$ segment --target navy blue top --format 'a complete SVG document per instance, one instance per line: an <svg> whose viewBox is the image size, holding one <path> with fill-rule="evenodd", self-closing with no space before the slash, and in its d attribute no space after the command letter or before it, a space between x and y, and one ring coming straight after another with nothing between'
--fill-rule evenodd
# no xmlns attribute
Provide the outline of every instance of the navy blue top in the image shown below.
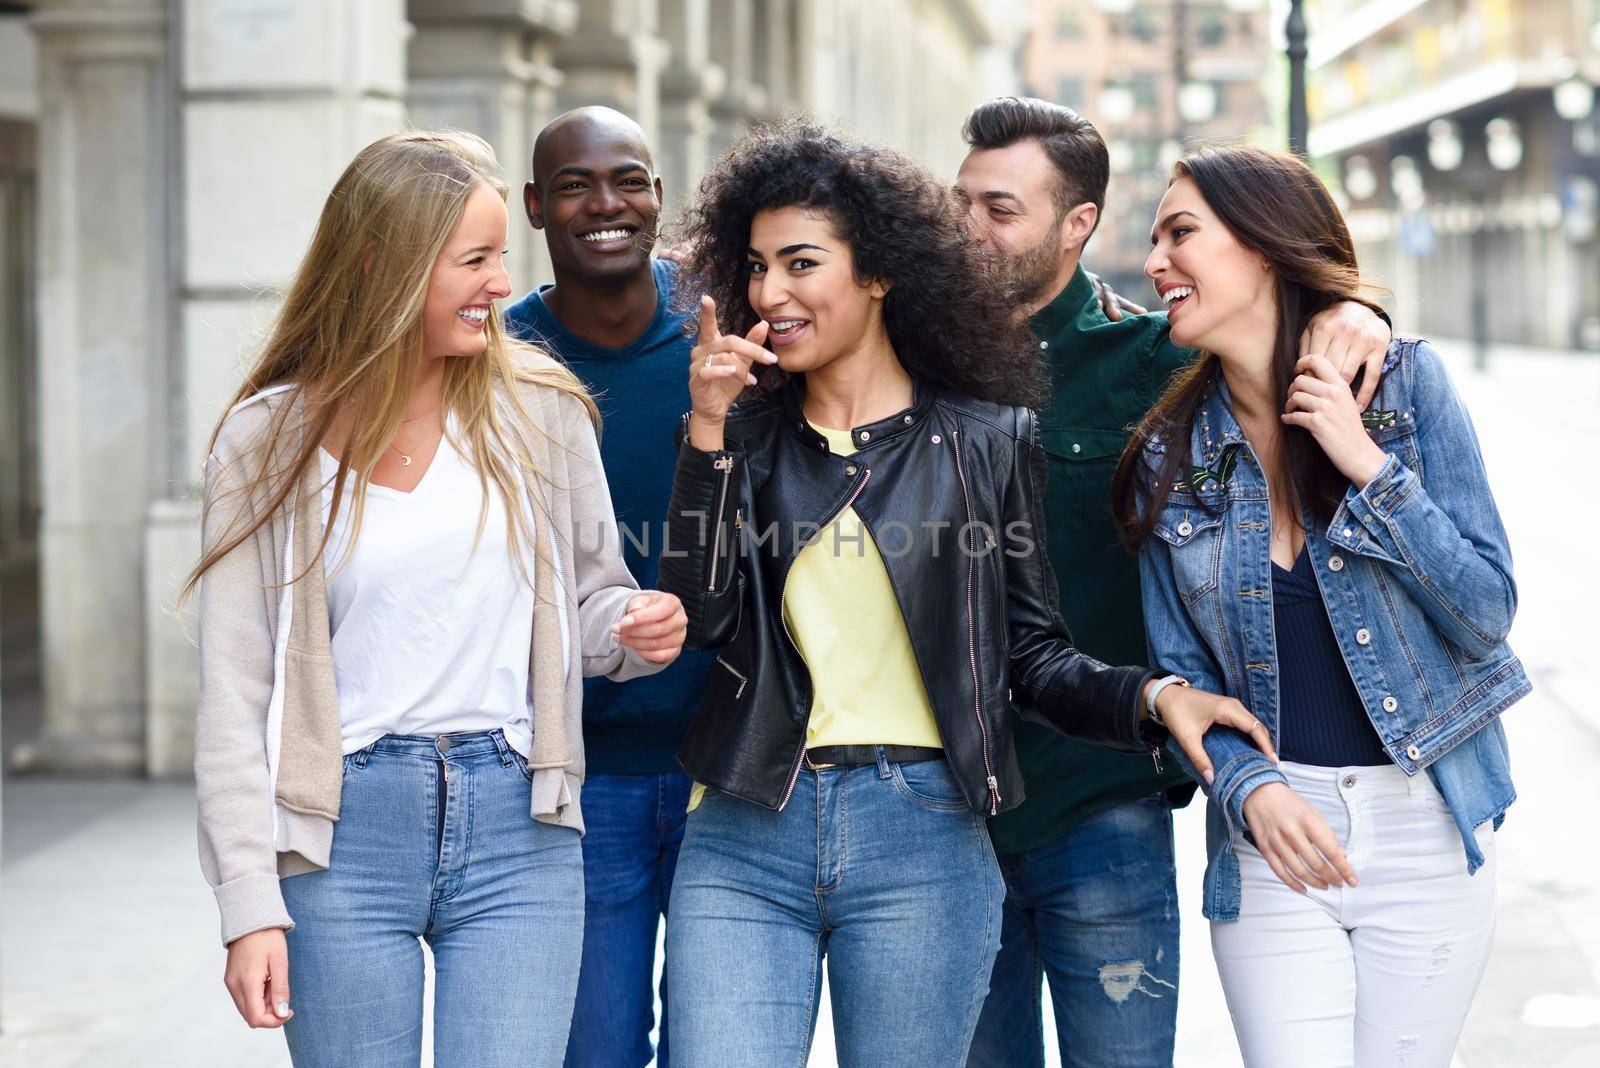
<svg viewBox="0 0 1600 1068"><path fill-rule="evenodd" d="M619 349L601 347L569 333L550 311L543 296L553 285L542 286L505 310L506 328L513 335L539 345L572 368L592 394L602 414L600 452L621 533L624 560L641 587L649 590L657 585L657 562L676 466L676 433L682 413L688 409L687 371L693 340L685 331L685 317L671 307L678 266L670 261L656 260L653 266L658 292L658 309L649 324L630 345ZM657 774L677 770L676 754L706 686L714 654L686 651L669 667L654 675L620 684L604 678L585 679L583 713L588 774Z"/></svg>
<svg viewBox="0 0 1600 1068"><path fill-rule="evenodd" d="M1277 750L1283 760L1323 767L1370 766L1392 764L1366 713L1336 641L1313 570L1310 554L1302 550L1290 571L1273 562L1273 606L1279 668L1280 717Z"/></svg>

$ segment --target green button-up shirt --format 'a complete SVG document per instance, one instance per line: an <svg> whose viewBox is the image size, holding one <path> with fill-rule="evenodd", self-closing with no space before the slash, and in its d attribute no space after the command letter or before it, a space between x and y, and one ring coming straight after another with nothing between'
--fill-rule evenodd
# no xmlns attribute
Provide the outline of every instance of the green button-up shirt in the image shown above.
<svg viewBox="0 0 1600 1068"><path fill-rule="evenodd" d="M1194 354L1172 343L1165 313L1129 316L1114 324L1107 319L1081 266L1066 288L1032 318L1031 325L1053 378L1053 402L1041 415L1040 428L1050 467L1045 506L1047 552L1060 589L1061 611L1078 648L1112 665L1147 663L1137 561L1121 547L1108 503L1111 476L1131 429L1152 405L1171 374L1187 364ZM1165 791L1177 805L1188 803L1195 786L1169 755L1163 754L1159 773L1152 757L1120 754L1063 736L1044 726L1018 719L1014 725L1019 759L1028 794L1022 806L989 820L995 850L1002 855L1026 852L1050 844L1097 811Z"/></svg>

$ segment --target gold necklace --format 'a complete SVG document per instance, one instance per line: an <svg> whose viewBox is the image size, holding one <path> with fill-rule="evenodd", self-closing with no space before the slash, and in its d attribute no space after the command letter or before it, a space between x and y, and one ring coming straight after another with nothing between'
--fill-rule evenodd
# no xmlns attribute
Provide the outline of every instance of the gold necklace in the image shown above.
<svg viewBox="0 0 1600 1068"><path fill-rule="evenodd" d="M391 441L390 445L401 458L402 466L411 466L412 462L412 456L399 448L396 441ZM439 405L438 401L432 407L416 416L402 419L403 424L421 419L435 410Z"/></svg>

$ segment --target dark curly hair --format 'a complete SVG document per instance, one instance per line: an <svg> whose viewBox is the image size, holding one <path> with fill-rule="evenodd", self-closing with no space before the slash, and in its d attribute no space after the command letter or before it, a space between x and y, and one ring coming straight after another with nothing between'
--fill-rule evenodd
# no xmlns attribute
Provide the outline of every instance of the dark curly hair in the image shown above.
<svg viewBox="0 0 1600 1068"><path fill-rule="evenodd" d="M890 344L910 375L979 399L1038 408L1048 400L1048 378L1019 306L1006 296L981 247L964 233L960 212L948 190L925 165L901 153L848 138L798 116L758 126L735 144L703 179L674 240L687 249L686 284L678 288L680 302L691 308L703 292L716 299L721 330L744 334L759 320L747 297L749 236L753 219L759 211L795 206L824 211L851 249L857 278L888 283L883 313ZM757 391L766 393L782 384L788 376L774 366L759 369Z"/></svg>

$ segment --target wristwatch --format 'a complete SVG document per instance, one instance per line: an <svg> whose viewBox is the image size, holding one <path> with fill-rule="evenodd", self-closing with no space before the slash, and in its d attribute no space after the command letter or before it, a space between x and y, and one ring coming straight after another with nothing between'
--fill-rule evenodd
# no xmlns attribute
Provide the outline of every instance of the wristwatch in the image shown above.
<svg viewBox="0 0 1600 1068"><path fill-rule="evenodd" d="M1172 685L1190 686L1189 680L1175 674L1168 674L1154 682L1147 694L1146 701L1147 710L1151 719L1156 723L1164 727L1165 725L1156 707L1156 699L1165 688Z"/></svg>

